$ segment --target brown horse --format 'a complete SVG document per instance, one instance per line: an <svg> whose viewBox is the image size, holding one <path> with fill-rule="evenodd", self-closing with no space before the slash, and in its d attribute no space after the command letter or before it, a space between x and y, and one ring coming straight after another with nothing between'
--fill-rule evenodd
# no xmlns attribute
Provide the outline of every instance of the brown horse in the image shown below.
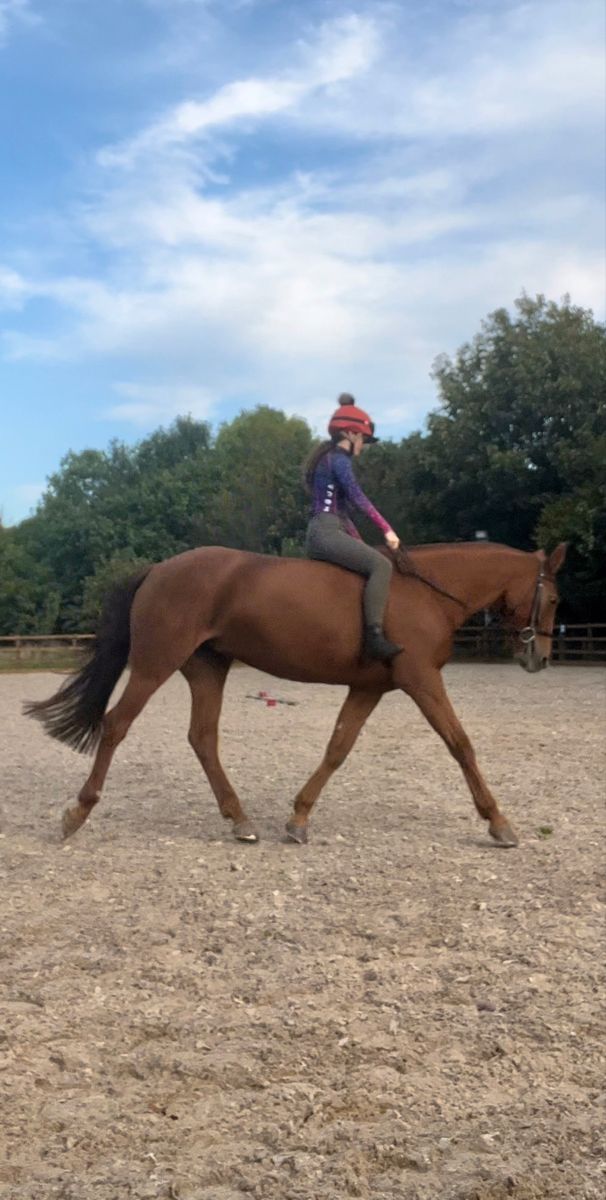
<svg viewBox="0 0 606 1200"><path fill-rule="evenodd" d="M217 736L224 684L234 659L279 677L308 682L348 685L349 691L320 765L298 793L286 832L294 842L306 842L310 812L324 785L350 752L364 723L385 693L398 688L410 695L461 766L480 816L489 822L490 835L502 846L516 846L517 838L481 776L471 743L453 710L442 682L441 669L450 656L454 632L475 612L492 606L502 613L518 643L517 656L526 671L537 671L548 664L557 596L555 577L565 558L566 546L561 544L549 557L492 544L460 543L418 547L397 557L386 615L387 635L405 648L390 664L360 662L362 578L327 563L269 557L218 547L194 549L160 563L118 588L108 600L91 660L50 699L26 705L26 712L41 720L49 734L81 751L97 746L93 768L78 797L78 803L63 814L63 831L66 838L81 826L98 800L116 747L153 693L175 672L181 669L191 688L192 710L189 740L204 769L224 817L232 821L236 839L256 842L257 835L219 761ZM119 702L106 714L110 695L128 661L131 673Z"/></svg>

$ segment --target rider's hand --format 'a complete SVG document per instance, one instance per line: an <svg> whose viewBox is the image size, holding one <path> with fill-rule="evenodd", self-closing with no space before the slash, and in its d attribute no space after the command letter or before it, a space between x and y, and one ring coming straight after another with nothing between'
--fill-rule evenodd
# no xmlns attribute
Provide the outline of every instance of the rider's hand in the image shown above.
<svg viewBox="0 0 606 1200"><path fill-rule="evenodd" d="M387 545L390 549L394 551L398 550L400 544L400 540L396 533L392 530L389 530L385 535L385 541Z"/></svg>

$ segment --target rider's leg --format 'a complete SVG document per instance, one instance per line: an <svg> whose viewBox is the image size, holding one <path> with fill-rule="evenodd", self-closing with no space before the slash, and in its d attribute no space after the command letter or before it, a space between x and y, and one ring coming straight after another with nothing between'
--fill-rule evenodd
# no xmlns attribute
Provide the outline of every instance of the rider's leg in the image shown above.
<svg viewBox="0 0 606 1200"><path fill-rule="evenodd" d="M364 595L364 653L371 658L389 661L403 648L388 641L383 632L383 616L388 595L392 569L390 561L376 550L346 533L338 517L333 514L318 514L309 525L307 537L307 552L309 557L331 562L362 575L367 579Z"/></svg>
<svg viewBox="0 0 606 1200"><path fill-rule="evenodd" d="M374 561L373 568L368 578L364 591L363 603L364 617L364 654L368 657L390 662L403 648L386 639L383 629L384 614L388 596L393 566L389 560L370 547L365 548L371 550Z"/></svg>

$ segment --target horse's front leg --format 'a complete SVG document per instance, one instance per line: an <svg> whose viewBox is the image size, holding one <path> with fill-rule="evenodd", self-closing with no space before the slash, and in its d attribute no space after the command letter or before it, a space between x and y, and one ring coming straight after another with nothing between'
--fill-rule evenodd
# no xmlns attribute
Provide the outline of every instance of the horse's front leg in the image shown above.
<svg viewBox="0 0 606 1200"><path fill-rule="evenodd" d="M402 655L394 671L394 679L405 692L410 695L429 722L443 739L452 755L460 765L480 816L489 822L489 833L502 847L512 847L518 845L518 839L505 816L501 812L478 767L472 744L455 713L446 692L440 672L431 666L425 669L405 663Z"/></svg>
<svg viewBox="0 0 606 1200"><path fill-rule="evenodd" d="M302 844L307 843L309 815L320 793L333 773L342 765L353 746L363 725L378 703L384 692L351 688L340 712L333 732L320 765L299 792L295 799L294 812L286 827L287 836L292 840Z"/></svg>

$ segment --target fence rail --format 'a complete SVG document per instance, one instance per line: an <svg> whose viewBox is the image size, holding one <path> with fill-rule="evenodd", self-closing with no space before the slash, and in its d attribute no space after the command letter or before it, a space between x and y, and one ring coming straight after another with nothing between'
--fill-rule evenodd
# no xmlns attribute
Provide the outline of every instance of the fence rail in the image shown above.
<svg viewBox="0 0 606 1200"><path fill-rule="evenodd" d="M47 664L51 666L58 662L68 664L77 663L78 658L94 639L94 634L60 634L58 635L24 635L0 636L0 667L10 668L11 666L26 667L30 664L40 666Z"/></svg>
<svg viewBox="0 0 606 1200"><path fill-rule="evenodd" d="M0 645L5 644L9 646L35 644L44 644L48 643L55 644L64 644L75 645L90 641L96 636L92 633L80 633L76 634L68 633L62 634L15 635L0 635Z"/></svg>
<svg viewBox="0 0 606 1200"><path fill-rule="evenodd" d="M28 662L49 663L63 656L77 661L78 655L84 652L94 638L93 633L77 634L0 636L0 665L13 664L27 666ZM552 658L554 663L584 663L588 665L606 665L606 623L558 625L554 633ZM506 660L512 657L511 640L503 630L496 625L466 625L456 633L454 643L454 657L459 661L483 661Z"/></svg>
<svg viewBox="0 0 606 1200"><path fill-rule="evenodd" d="M553 638L552 659L553 663L585 663L589 665L606 665L606 623L556 625ZM512 645L510 637L496 625L466 625L455 634L454 645L455 657L459 660L470 659L480 661L512 658Z"/></svg>

